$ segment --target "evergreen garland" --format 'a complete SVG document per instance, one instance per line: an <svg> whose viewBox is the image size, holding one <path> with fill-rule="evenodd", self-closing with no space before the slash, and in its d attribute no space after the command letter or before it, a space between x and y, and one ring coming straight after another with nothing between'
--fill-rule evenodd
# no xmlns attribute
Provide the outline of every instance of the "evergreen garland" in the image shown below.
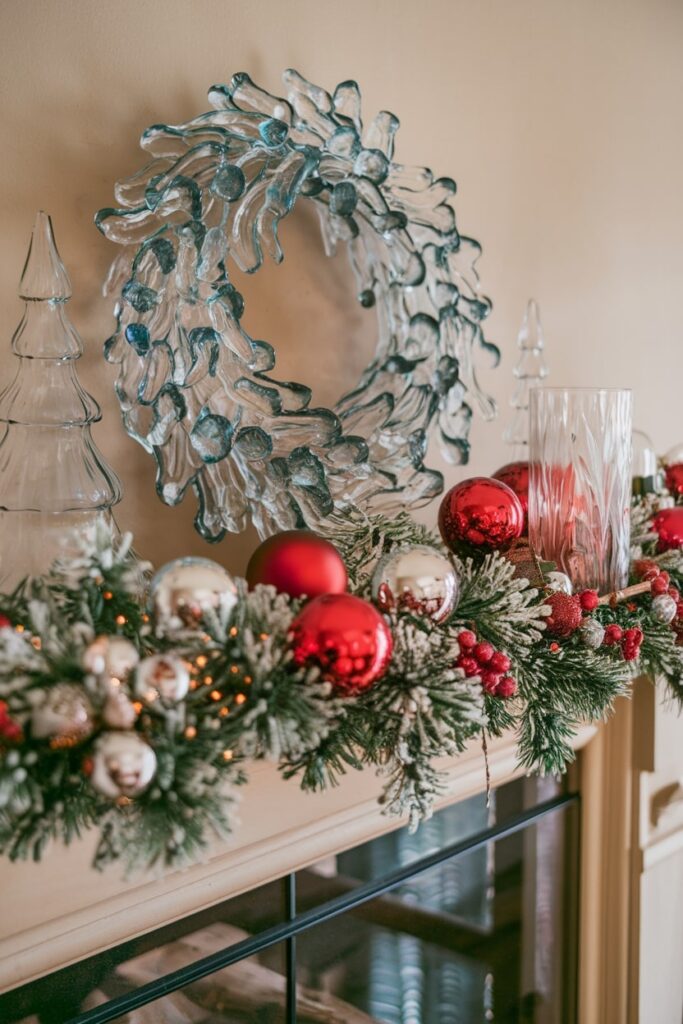
<svg viewBox="0 0 683 1024"><path fill-rule="evenodd" d="M12 858L41 857L50 839L68 843L89 828L99 827L98 868L119 857L132 865L185 862L199 857L211 835L225 836L231 829L234 802L250 759L269 759L305 790L322 790L348 771L373 765L384 779L382 803L386 812L407 817L412 828L429 816L444 783L436 761L445 755L458 755L471 740L516 729L521 763L528 771L561 773L573 756L572 740L581 723L605 719L635 674L647 673L683 702L683 652L676 628L658 621L649 592L626 602L600 606L590 616L602 625L643 631L639 660L626 661L618 645L587 647L579 630L564 638L548 633L548 594L533 587L503 555L494 552L478 560L452 558L460 581L460 600L452 617L441 626L406 609L387 613L394 650L387 672L370 688L357 696L340 696L317 668L294 664L291 626L303 603L261 585L251 591L239 580L237 601L229 611L206 613L199 629L156 630L144 596L150 568L135 560L129 536L116 540L100 527L85 538L82 553L0 599L0 807L0 850ZM101 635L127 637L142 658L159 654L182 660L192 673L187 695L180 701L154 700L136 691L135 675L116 681L122 698L133 703L135 718L128 728L154 751L154 776L135 798L110 799L95 788L90 777L102 730L103 706L112 693L83 661L90 646ZM344 520L332 538L345 560L353 593L369 599L371 575L379 559L397 545L428 545L445 554L438 538L404 514L390 521L382 516ZM92 727L88 734L59 743L33 735L32 716L58 685L83 698L90 709ZM647 558L669 573L673 586L683 585L683 552L659 552L651 521L663 499L637 499L633 512L634 559ZM486 689L486 679L461 668L465 633L505 654L518 688L505 699Z"/></svg>

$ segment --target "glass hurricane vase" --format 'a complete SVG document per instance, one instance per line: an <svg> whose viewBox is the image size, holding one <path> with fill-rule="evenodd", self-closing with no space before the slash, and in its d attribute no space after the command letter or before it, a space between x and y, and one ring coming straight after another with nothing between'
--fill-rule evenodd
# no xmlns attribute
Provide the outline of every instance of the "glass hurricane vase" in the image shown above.
<svg viewBox="0 0 683 1024"><path fill-rule="evenodd" d="M630 390L537 388L530 392L529 538L531 546L540 559L553 562L570 577L576 590L593 587L603 593L618 590L628 582L632 430L632 398Z"/></svg>

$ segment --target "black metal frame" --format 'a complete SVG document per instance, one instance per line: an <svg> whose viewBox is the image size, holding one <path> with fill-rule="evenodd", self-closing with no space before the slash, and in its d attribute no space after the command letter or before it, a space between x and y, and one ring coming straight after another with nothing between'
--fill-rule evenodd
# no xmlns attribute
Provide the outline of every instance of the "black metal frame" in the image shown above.
<svg viewBox="0 0 683 1024"><path fill-rule="evenodd" d="M297 1024L296 994L296 936L389 892L414 877L449 860L519 832L549 814L579 803L579 793L568 793L525 810L509 820L489 827L472 836L449 845L408 865L399 868L379 879L360 884L352 890L301 913L296 913L296 876L291 874L282 879L285 914L282 922L141 987L132 992L118 996L106 1003L69 1019L65 1024L106 1024L125 1014L162 998L218 971L281 943L285 943L286 983L286 1024Z"/></svg>

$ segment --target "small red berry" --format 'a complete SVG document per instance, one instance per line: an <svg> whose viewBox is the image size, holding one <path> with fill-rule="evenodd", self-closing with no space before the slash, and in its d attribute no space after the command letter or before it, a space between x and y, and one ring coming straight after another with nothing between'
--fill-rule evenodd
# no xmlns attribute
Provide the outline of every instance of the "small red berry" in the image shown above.
<svg viewBox="0 0 683 1024"><path fill-rule="evenodd" d="M653 595L661 595L667 593L669 585L669 581L667 577L665 580L665 575L663 572L662 574L653 580L652 580L650 589Z"/></svg>
<svg viewBox="0 0 683 1024"><path fill-rule="evenodd" d="M495 691L496 696L505 699L514 696L517 691L517 682L512 676L505 676L498 684Z"/></svg>
<svg viewBox="0 0 683 1024"><path fill-rule="evenodd" d="M560 645L556 642L552 642L549 646L549 650L553 653L557 653L560 649Z"/></svg>
<svg viewBox="0 0 683 1024"><path fill-rule="evenodd" d="M623 635L625 641L635 644L639 646L642 642L644 635L642 630L638 627L631 627L633 628L626 629Z"/></svg>
<svg viewBox="0 0 683 1024"><path fill-rule="evenodd" d="M495 652L495 649L492 644L484 640L476 645L473 650L473 654L480 665L485 665L490 662Z"/></svg>
<svg viewBox="0 0 683 1024"><path fill-rule="evenodd" d="M470 650L476 646L477 638L474 632L470 630L463 630L458 635L458 644L462 650Z"/></svg>
<svg viewBox="0 0 683 1024"><path fill-rule="evenodd" d="M581 607L584 611L590 612L595 610L599 604L598 591L589 589L582 592L578 595Z"/></svg>
<svg viewBox="0 0 683 1024"><path fill-rule="evenodd" d="M479 674L479 664L473 657L465 655L461 655L458 659L456 663L464 672L467 677L475 676Z"/></svg>
<svg viewBox="0 0 683 1024"><path fill-rule="evenodd" d="M507 655L499 651L495 651L489 663L489 667L492 671L504 673L508 672L511 666L511 660Z"/></svg>
<svg viewBox="0 0 683 1024"><path fill-rule="evenodd" d="M622 649L624 660L629 661L633 661L637 659L639 654L639 646L634 644L624 643Z"/></svg>
<svg viewBox="0 0 683 1024"><path fill-rule="evenodd" d="M481 673L482 685L486 691L492 694L496 692L496 689L502 678L502 674L490 671L485 671Z"/></svg>
<svg viewBox="0 0 683 1024"><path fill-rule="evenodd" d="M604 645L612 645L620 642L623 636L623 629L617 624L610 624L605 629Z"/></svg>
<svg viewBox="0 0 683 1024"><path fill-rule="evenodd" d="M11 623L10 619L5 616L4 614L0 614L0 629L4 628L11 627Z"/></svg>

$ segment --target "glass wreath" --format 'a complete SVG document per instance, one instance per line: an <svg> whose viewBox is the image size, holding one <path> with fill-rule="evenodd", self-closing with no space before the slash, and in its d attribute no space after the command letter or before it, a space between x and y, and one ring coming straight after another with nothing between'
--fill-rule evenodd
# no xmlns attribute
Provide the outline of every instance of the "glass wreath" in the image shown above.
<svg viewBox="0 0 683 1024"><path fill-rule="evenodd" d="M271 96L243 73L208 92L213 109L180 126L154 125L142 134L141 145L153 159L114 189L118 207L99 210L95 222L106 237L124 247L109 272L104 294L117 294L115 334L105 343L106 358L120 366L116 387L127 432L156 457L158 494L166 504L177 505L190 485L199 499L195 527L209 541L219 541L226 531L240 532L251 518L261 536L303 525L324 531L326 519L354 508L374 512L424 505L442 491L442 474L424 463L431 428L437 426L443 454L453 464L467 461L471 410L465 395L474 396L485 416L494 415L494 404L478 387L473 364L476 348L489 350L497 362L498 350L485 340L481 326L491 304L479 294L475 264L481 250L477 242L458 233L451 201L456 185L450 178L434 178L430 170L392 162L398 118L384 110L363 130L359 87L352 80L339 84L332 95L288 69L283 75L288 99ZM257 272L267 255L279 263L283 258L277 227L303 196L317 209L326 254L344 242L355 275L360 305L377 307L378 337L374 357L355 389L341 397L333 409L310 408L311 390L306 385L274 378L275 347L250 337L241 324L245 302L230 279L231 261L244 272Z"/></svg>

